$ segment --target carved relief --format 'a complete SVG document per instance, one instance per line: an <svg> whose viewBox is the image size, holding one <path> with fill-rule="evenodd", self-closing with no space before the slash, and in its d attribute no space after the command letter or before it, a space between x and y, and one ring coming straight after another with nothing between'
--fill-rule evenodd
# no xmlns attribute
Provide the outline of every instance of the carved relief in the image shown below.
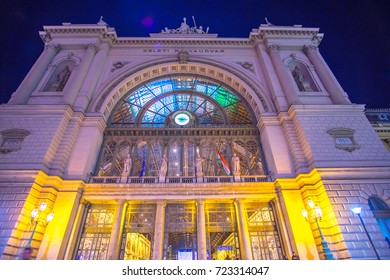
<svg viewBox="0 0 390 280"><path fill-rule="evenodd" d="M61 47L57 44L55 44L49 43L51 44L46 44L45 47L46 50L50 50L56 52L56 53L59 52L60 48Z"/></svg>
<svg viewBox="0 0 390 280"><path fill-rule="evenodd" d="M236 62L240 65L245 69L251 71L253 74L254 72L254 68L252 63L246 62Z"/></svg>
<svg viewBox="0 0 390 280"><path fill-rule="evenodd" d="M130 62L126 61L117 61L113 63L111 70L111 72L113 72L123 67Z"/></svg>
<svg viewBox="0 0 390 280"><path fill-rule="evenodd" d="M274 52L279 50L279 46L277 45L267 45L267 52L269 53Z"/></svg>
<svg viewBox="0 0 390 280"><path fill-rule="evenodd" d="M23 140L31 133L27 131L22 129L8 129L10 130L2 131L1 134L2 138L2 142L0 148L0 153L4 154L20 150Z"/></svg>
<svg viewBox="0 0 390 280"><path fill-rule="evenodd" d="M189 55L187 51L179 51L178 53L179 63L182 64L186 64L188 63L188 59Z"/></svg>

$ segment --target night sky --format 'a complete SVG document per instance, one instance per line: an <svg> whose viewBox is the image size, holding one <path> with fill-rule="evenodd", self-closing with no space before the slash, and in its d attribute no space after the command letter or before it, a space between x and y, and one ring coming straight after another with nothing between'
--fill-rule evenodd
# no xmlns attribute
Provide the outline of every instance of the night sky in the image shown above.
<svg viewBox="0 0 390 280"><path fill-rule="evenodd" d="M320 52L353 103L366 104L366 108L390 108L390 1L360 0L323 1L231 0L197 1L178 1L162 0L158 1L138 0L107 1L91 0L64 0L40 1L2 0L0 7L1 38L0 51L0 103L7 102L41 53L44 45L37 33L43 30L43 25L60 25L64 22L70 22L74 24L95 24L103 15L103 20L116 30L118 37L148 37L150 33L159 33L164 27L173 28L179 27L183 17L187 18L188 25L193 26L192 16L194 16L198 26L209 27L209 33L216 33L221 37L229 37L248 38L250 31L264 23L266 18L275 25L290 26L298 24L308 27L318 27L325 35L320 47Z"/></svg>

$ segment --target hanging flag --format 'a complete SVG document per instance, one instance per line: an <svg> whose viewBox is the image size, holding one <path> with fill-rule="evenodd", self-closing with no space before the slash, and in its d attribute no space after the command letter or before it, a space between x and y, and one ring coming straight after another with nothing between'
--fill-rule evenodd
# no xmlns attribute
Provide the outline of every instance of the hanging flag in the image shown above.
<svg viewBox="0 0 390 280"><path fill-rule="evenodd" d="M144 174L146 168L146 164L145 157L142 162L142 165L141 170L139 175L141 178Z"/></svg>
<svg viewBox="0 0 390 280"><path fill-rule="evenodd" d="M227 162L219 151L216 151L217 153L218 158L220 159L222 164L223 168L227 174L228 175L230 175L231 172L229 166Z"/></svg>

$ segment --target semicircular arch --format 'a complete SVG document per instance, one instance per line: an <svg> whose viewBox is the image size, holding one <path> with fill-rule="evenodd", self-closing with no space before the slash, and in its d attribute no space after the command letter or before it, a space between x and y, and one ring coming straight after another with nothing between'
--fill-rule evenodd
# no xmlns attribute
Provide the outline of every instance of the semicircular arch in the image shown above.
<svg viewBox="0 0 390 280"><path fill-rule="evenodd" d="M102 113L108 119L116 104L130 92L143 84L160 77L172 74L183 74L204 76L217 81L229 88L244 99L251 108L256 118L259 119L260 115L269 112L275 111L274 107L263 89L249 77L239 73L233 69L229 69L230 66L217 65L211 64L213 62L189 62L185 64L181 64L177 62L160 62L155 64L152 63L146 66L132 67L128 66L127 70L125 69L108 84L101 88L95 98L91 105L90 111Z"/></svg>

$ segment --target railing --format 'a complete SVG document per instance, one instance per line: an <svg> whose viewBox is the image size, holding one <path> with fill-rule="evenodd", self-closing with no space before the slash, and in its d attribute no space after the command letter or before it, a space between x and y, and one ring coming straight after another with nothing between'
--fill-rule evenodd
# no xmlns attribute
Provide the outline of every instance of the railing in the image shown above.
<svg viewBox="0 0 390 280"><path fill-rule="evenodd" d="M223 183L246 182L264 182L271 181L270 175L259 175L253 176L246 175L244 176L240 176L236 181L234 176L206 176L199 178L192 176L185 176L165 177L165 181L160 181L158 177L133 177L105 176L92 176L89 183L102 184L117 184L121 183L132 184L146 184L169 183Z"/></svg>
<svg viewBox="0 0 390 280"><path fill-rule="evenodd" d="M265 182L270 181L270 176L264 175L260 175L258 176L241 176L241 180L239 181L244 182Z"/></svg>

